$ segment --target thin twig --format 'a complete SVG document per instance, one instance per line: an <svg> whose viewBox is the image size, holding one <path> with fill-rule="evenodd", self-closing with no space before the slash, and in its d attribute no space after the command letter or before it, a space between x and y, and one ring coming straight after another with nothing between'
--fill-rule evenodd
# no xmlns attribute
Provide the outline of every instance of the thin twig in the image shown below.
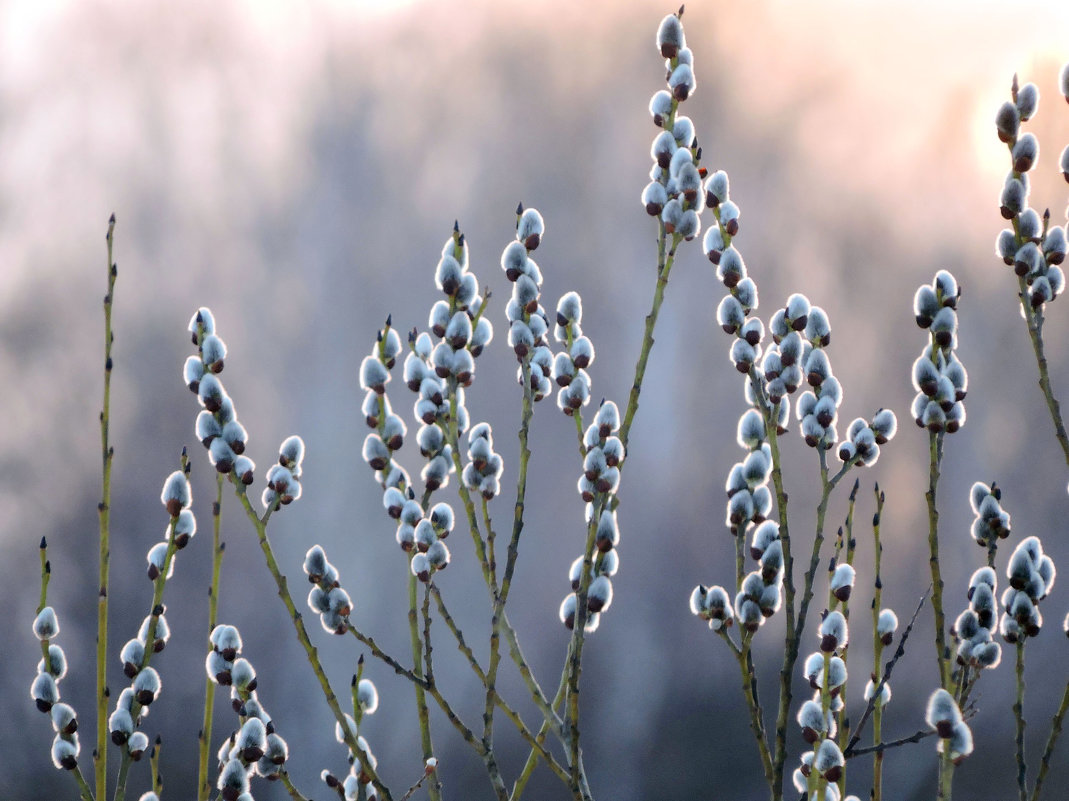
<svg viewBox="0 0 1069 801"><path fill-rule="evenodd" d="M220 583L221 562L226 546L220 541L221 529L221 506L223 494L224 479L222 474L217 473L217 496L212 508L213 521L212 560L212 575L209 592L208 632L212 632L216 626L218 609L218 595ZM213 723L215 692L216 684L210 676L205 679L205 698L202 727L199 736L198 789L198 801L207 801L211 791L211 782L209 776L209 757Z"/></svg>
<svg viewBox="0 0 1069 801"><path fill-rule="evenodd" d="M1052 727L1041 760L1040 767L1030 801L1038 801L1041 789L1050 765L1052 755L1062 729L1064 719L1069 708L1069 681L1067 681L1060 705L1052 720Z"/></svg>
<svg viewBox="0 0 1069 801"><path fill-rule="evenodd" d="M931 576L932 600L935 628L935 642L941 687L949 688L950 678L949 651L946 642L946 628L942 597L943 583L941 576L939 551L938 530L939 514L937 504L937 489L940 476L940 469L944 433L940 432L929 432L929 486L925 496L927 501L929 522L929 561Z"/></svg>
<svg viewBox="0 0 1069 801"><path fill-rule="evenodd" d="M891 659L886 663L883 674L870 699L860 720L853 730L847 747L843 752L844 758L849 758L854 755L856 746L859 741L865 724L875 708L876 700L880 697L883 687L889 680L892 672L897 662L905 653L905 645L926 599L931 591L930 587L927 593L921 596L919 603L908 624L900 636L897 647Z"/></svg>
<svg viewBox="0 0 1069 801"><path fill-rule="evenodd" d="M283 770L277 774L281 782L290 796L292 798L296 801L311 801L301 793L299 791L293 784L289 776L288 772Z"/></svg>
<svg viewBox="0 0 1069 801"><path fill-rule="evenodd" d="M1015 662L1016 692L1013 708L1016 734L1015 739L1015 751L1017 767L1017 782L1020 801L1028 801L1027 780L1027 765L1025 755L1025 735L1026 721L1024 717L1023 707L1025 690L1024 663L1026 637L1021 636L1016 643L1016 658Z"/></svg>
<svg viewBox="0 0 1069 801"><path fill-rule="evenodd" d="M108 727L108 695L106 674L109 612L110 522L111 475L114 450L109 441L110 415L110 387L113 364L112 349L114 338L112 327L112 314L117 267L113 260L113 237L116 220L113 213L109 220L106 236L107 256L107 292L103 299L104 317L104 373L102 410L100 414L100 425L102 460L102 481L101 500L98 506L99 526L99 560L96 671L96 709L97 715L96 746L93 756L95 771L96 797L102 799L106 797L107 779Z"/></svg>
<svg viewBox="0 0 1069 801"><path fill-rule="evenodd" d="M880 527L885 496L877 484L874 488L876 503L876 511L873 516L872 525L874 545L874 595L872 605L873 657L873 682L880 680L880 662L884 647L878 624L882 608L882 584L881 565L883 548L880 539ZM873 781L871 801L882 801L883 748L876 752L873 762ZM873 735L874 749L882 745L882 727L883 705L874 705L873 716Z"/></svg>
<svg viewBox="0 0 1069 801"><path fill-rule="evenodd" d="M864 756L870 754L876 754L877 758L881 758L883 753L888 750L912 743L916 743L937 733L931 729L923 729L916 732L912 735L895 740L879 743L869 747L859 748L852 750L849 755L850 758Z"/></svg>
<svg viewBox="0 0 1069 801"><path fill-rule="evenodd" d="M759 699L757 679L753 661L749 638L744 635L741 647L731 639L726 628L722 627L717 632L728 645L735 657L739 667L742 688L749 712L751 729L757 744L766 780L771 785L773 781L773 765L763 721L763 713Z"/></svg>
<svg viewBox="0 0 1069 801"><path fill-rule="evenodd" d="M231 471L229 478L247 516L254 527L268 569L275 583L279 595L293 624L298 641L304 649L310 665L323 693L324 698L343 734L346 746L359 761L362 769L369 777L384 801L392 801L392 796L363 752L359 747L318 657L318 651L312 643L303 622L303 617L297 609L289 590L286 578L281 572L266 533L266 526L253 507L247 495L245 487Z"/></svg>

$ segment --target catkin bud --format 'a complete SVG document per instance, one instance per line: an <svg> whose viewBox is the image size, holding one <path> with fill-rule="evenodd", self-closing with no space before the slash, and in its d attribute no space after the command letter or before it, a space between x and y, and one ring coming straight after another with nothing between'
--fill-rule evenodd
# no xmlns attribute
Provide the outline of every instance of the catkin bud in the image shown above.
<svg viewBox="0 0 1069 801"><path fill-rule="evenodd" d="M151 667L146 667L138 673L133 682L132 686L137 702L144 706L148 706L157 698L161 688L161 683L159 675L155 669Z"/></svg>
<svg viewBox="0 0 1069 801"><path fill-rule="evenodd" d="M191 502L191 496L189 484L183 471L175 471L166 479L161 495L161 501L172 518L177 517L181 510L190 506Z"/></svg>
<svg viewBox="0 0 1069 801"><path fill-rule="evenodd" d="M813 768L829 782L837 782L841 776L845 760L842 753L834 740L826 739L821 742L813 762Z"/></svg>
<svg viewBox="0 0 1069 801"><path fill-rule="evenodd" d="M235 659L231 668L231 677L233 685L236 689L244 691L251 691L256 689L258 683L255 670L250 662L242 657Z"/></svg>
<svg viewBox="0 0 1069 801"><path fill-rule="evenodd" d="M685 37L682 24L678 16L673 14L665 17L662 21L658 29L656 40L657 47L662 56L667 59L675 58L681 49L685 47Z"/></svg>
<svg viewBox="0 0 1069 801"><path fill-rule="evenodd" d="M58 733L52 743L51 754L53 763L57 769L72 770L76 768L78 763L77 759L80 749L78 738L76 734L64 735Z"/></svg>
<svg viewBox="0 0 1069 801"><path fill-rule="evenodd" d="M671 113L672 105L672 96L665 90L660 90L652 96L649 105L649 110L655 125L662 127Z"/></svg>
<svg viewBox="0 0 1069 801"><path fill-rule="evenodd" d="M813 700L808 700L800 708L796 719L802 730L803 739L810 744L815 743L827 730L827 720L819 703Z"/></svg>
<svg viewBox="0 0 1069 801"><path fill-rule="evenodd" d="M225 801L238 801L239 796L249 791L249 780L246 769L240 760L235 757L230 759L223 768L217 781L217 788L220 792L221 798Z"/></svg>
<svg viewBox="0 0 1069 801"><path fill-rule="evenodd" d="M46 606L39 612L34 621L33 626L33 631L36 637L40 640L48 640L58 635L60 628L57 615L51 606Z"/></svg>
<svg viewBox="0 0 1069 801"><path fill-rule="evenodd" d="M613 590L611 580L606 576L599 574L591 583L588 589L588 597L587 595L588 608L590 612L597 613L608 610L612 602L613 596Z"/></svg>
<svg viewBox="0 0 1069 801"><path fill-rule="evenodd" d="M1024 210L1027 200L1027 187L1023 181L1011 175L1007 178L1003 188L1000 200L1000 213L1004 219L1012 219Z"/></svg>
<svg viewBox="0 0 1069 801"><path fill-rule="evenodd" d="M855 570L851 565L844 563L837 566L832 575L830 583L830 591L838 600L844 602L848 600L851 594L855 578Z"/></svg>
<svg viewBox="0 0 1069 801"><path fill-rule="evenodd" d="M1011 142L1016 137L1020 121L1020 115L1016 106L1012 103L1006 100L1000 107L996 115L995 121L999 139L1004 142Z"/></svg>
<svg viewBox="0 0 1069 801"><path fill-rule="evenodd" d="M819 631L821 638L821 648L823 652L829 653L846 646L848 642L848 632L846 620L841 612L837 610L828 613L822 622Z"/></svg>
<svg viewBox="0 0 1069 801"><path fill-rule="evenodd" d="M882 609L879 614L877 622L877 632L883 645L887 646L891 644L893 637L898 625L898 620L896 614L890 609Z"/></svg>
<svg viewBox="0 0 1069 801"><path fill-rule="evenodd" d="M48 646L47 657L39 661L37 668L39 673L47 673L53 677L57 682L64 678L67 672L67 660L64 651L58 644L53 643Z"/></svg>
<svg viewBox="0 0 1069 801"><path fill-rule="evenodd" d="M56 681L49 673L39 673L31 686L31 695L38 709L43 712L49 712L54 704L59 701L60 695Z"/></svg>
<svg viewBox="0 0 1069 801"><path fill-rule="evenodd" d="M1038 141L1032 133L1025 133L1018 138L1012 148L1011 154L1014 170L1023 173L1029 171L1038 159L1039 149Z"/></svg>
<svg viewBox="0 0 1069 801"><path fill-rule="evenodd" d="M1028 83L1019 88L1016 95L1016 106L1021 120L1026 121L1033 116L1038 106L1039 98L1039 92L1037 86L1033 83Z"/></svg>
<svg viewBox="0 0 1069 801"><path fill-rule="evenodd" d="M250 717L243 725L237 736L235 747L240 751L242 758L248 763L256 762L263 757L267 744L267 732L263 721L255 717Z"/></svg>
<svg viewBox="0 0 1069 801"><path fill-rule="evenodd" d="M926 719L927 724L938 733L939 737L945 739L952 736L954 726L962 721L961 713L952 695L944 689L940 688L931 695L927 704Z"/></svg>

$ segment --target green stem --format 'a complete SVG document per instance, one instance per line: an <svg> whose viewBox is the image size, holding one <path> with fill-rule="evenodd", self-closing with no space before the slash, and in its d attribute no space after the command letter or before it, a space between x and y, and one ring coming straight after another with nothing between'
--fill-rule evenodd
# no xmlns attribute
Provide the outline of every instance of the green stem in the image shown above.
<svg viewBox="0 0 1069 801"><path fill-rule="evenodd" d="M1019 297L1026 325L1034 353L1039 373L1039 386L1044 396L1054 426L1057 440L1062 449L1065 460L1069 465L1069 438L1061 414L1059 402L1053 393L1045 351L1042 333L1044 318L1042 309L1033 309L1029 300L1029 294L1025 278L1018 276ZM1023 246L1025 240L1016 233L1017 247Z"/></svg>
<svg viewBox="0 0 1069 801"><path fill-rule="evenodd" d="M492 574L493 581L491 591L493 595L489 660L484 683L486 693L484 709L484 725L483 740L491 748L493 733L493 713L497 700L496 681L501 659L500 641L503 616L518 556L518 545L522 533L528 469L531 455L528 443L530 425L533 415L533 393L531 385L530 354L521 360L522 401L521 406L521 421L518 433L520 455L512 535L508 547L505 567L500 588L496 588L496 572Z"/></svg>
<svg viewBox="0 0 1069 801"><path fill-rule="evenodd" d="M925 497L927 501L929 522L929 544L930 556L929 560L932 585L932 603L935 626L935 642L941 687L945 688L949 687L949 653L946 642L946 629L942 595L943 583L941 576L939 552L938 529L939 514L936 501L942 454L943 432L929 432L929 487Z"/></svg>
<svg viewBox="0 0 1069 801"><path fill-rule="evenodd" d="M75 766L75 768L71 771L78 785L80 798L84 801L94 801L94 795L81 770L80 766Z"/></svg>
<svg viewBox="0 0 1069 801"><path fill-rule="evenodd" d="M168 531L168 544L160 574L154 581L154 589L148 626L144 640L144 652L138 670L142 671L148 667L155 652L154 645L158 622L163 610L163 597L165 588L177 548L173 532L174 523L178 520L176 516L171 518ZM122 754L119 773L113 797L114 801L122 801L125 797L127 778L132 759L128 747L124 747ZM131 702L131 718L137 723L142 707L135 697ZM187 468L185 453L183 450L183 469Z"/></svg>
<svg viewBox="0 0 1069 801"><path fill-rule="evenodd" d="M677 234L671 234L671 247L667 245L668 235L665 231L664 222L659 220L657 277L651 310L645 319L645 329L627 405L618 435L623 445L626 454L629 441L629 435L638 406L643 380L654 341L653 335L662 304L669 277L674 261L676 249L682 238Z"/></svg>
<svg viewBox="0 0 1069 801"><path fill-rule="evenodd" d="M36 611L38 615L47 605L47 591L50 578L50 563L47 557L47 542L45 537L42 537L40 544L41 584L40 599ZM44 655L47 657L47 645L46 643Z"/></svg>
<svg viewBox="0 0 1069 801"><path fill-rule="evenodd" d="M567 783L569 776L543 746L544 737L540 740L533 736L516 711L511 708L498 693L495 697L496 703L515 726L520 734L543 759L560 779ZM485 686L486 680L485 674L449 612L436 585L431 584L430 589L436 600L440 614L457 641L459 649L464 655L475 674Z"/></svg>
<svg viewBox="0 0 1069 801"><path fill-rule="evenodd" d="M447 608L437 585L431 582L429 588L435 599L440 614L447 627L453 635L458 644L458 648L465 657L479 681L485 685L485 674L471 648L467 645L463 635Z"/></svg>
<svg viewBox="0 0 1069 801"><path fill-rule="evenodd" d="M114 451L109 442L110 410L110 386L113 363L111 354L114 337L112 329L112 313L117 267L113 260L113 234L116 220L113 213L109 220L106 236L108 289L103 301L104 313L104 374L102 410L100 414L100 426L102 457L102 495L98 506L99 526L99 566L97 618L96 685L97 736L94 757L96 797L102 799L106 796L107 777L108 713L108 694L106 671L109 609L110 525L111 473Z"/></svg>
<svg viewBox="0 0 1069 801"><path fill-rule="evenodd" d="M418 601L416 576L409 569L409 607L408 616L411 650L413 661L413 672L417 675L423 675L422 646L419 629L417 611ZM414 686L423 760L426 761L434 756L429 717L429 711L426 701L426 692L422 683L415 683ZM427 790L433 801L440 801L440 791L435 782Z"/></svg>
<svg viewBox="0 0 1069 801"><path fill-rule="evenodd" d="M1027 766L1025 756L1025 734L1026 722L1024 716L1023 708L1025 689L1024 669L1025 663L1025 638L1021 635L1016 644L1016 658L1015 662L1016 692L1013 708L1015 720L1015 751L1017 766L1017 782L1020 801L1028 801L1027 782Z"/></svg>
<svg viewBox="0 0 1069 801"><path fill-rule="evenodd" d="M159 765L162 748L162 743L161 739L158 735L150 753L150 772L152 783L152 791L158 796L162 795L163 785L162 777L159 770Z"/></svg>
<svg viewBox="0 0 1069 801"><path fill-rule="evenodd" d="M217 496L212 508L213 526L212 552L213 556L211 582L209 590L208 632L213 631L217 623L221 564L225 546L221 542L221 506L223 494L224 479L222 474L217 473ZM215 683L209 676L205 682L205 697L203 719L199 740L198 787L198 801L207 801L211 791L211 781L209 775L209 763L214 713Z"/></svg>
<svg viewBox="0 0 1069 801"><path fill-rule="evenodd" d="M775 738L773 750L773 779L770 793L773 801L780 801L783 796L783 777L787 751L786 741L792 694L794 668L798 658L800 643L795 620L796 588L794 582L794 566L787 510L788 496L784 488L775 409L766 396L762 384L762 380L755 367L751 367L749 377L758 409L764 419L767 440L772 457L771 477L776 496L776 506L784 565L784 603L785 617L784 656L780 671L780 690L775 729Z"/></svg>
<svg viewBox="0 0 1069 801"><path fill-rule="evenodd" d="M502 619L502 629L508 643L511 655L519 670L521 677L527 686L532 699L543 714L545 726L550 728L563 740L563 722L555 710L560 704L563 697L563 690L558 689L557 694L552 702L548 700L533 674L520 647L516 633L505 613ZM565 687L565 674L562 673L560 687Z"/></svg>
<svg viewBox="0 0 1069 801"><path fill-rule="evenodd" d="M609 501L609 495L599 495L594 498L593 510L583 551L583 564L576 596L576 607L572 631L571 646L565 667L567 678L564 724L571 776L570 788L577 799L581 797L582 777L579 720L579 701L582 653L585 641L585 628L588 618L587 600L593 569L596 534L599 518Z"/></svg>
<svg viewBox="0 0 1069 801"><path fill-rule="evenodd" d="M240 480L230 472L229 478L248 518L253 525L268 569L275 583L279 595L293 624L298 641L304 649L310 665L323 693L326 702L343 733L346 745L357 758L384 801L392 801L392 796L358 745L346 721L345 716L318 657L318 651L312 643L303 622L303 617L297 609L289 590L286 578L281 572L266 533L266 524L254 509Z"/></svg>
<svg viewBox="0 0 1069 801"><path fill-rule="evenodd" d="M399 675L403 676L415 684L426 686L427 681L423 675L405 667L393 657L380 648L374 638L361 632L355 625L350 618L345 618L347 629L357 640L369 648L371 655L387 664Z"/></svg>
<svg viewBox="0 0 1069 801"><path fill-rule="evenodd" d="M724 627L717 632L728 645L734 655L739 666L742 688L749 712L751 729L757 744L766 780L771 786L773 780L773 765L763 721L763 712L759 700L757 680L750 644L750 637L743 635L741 647L733 641Z"/></svg>
<svg viewBox="0 0 1069 801"><path fill-rule="evenodd" d="M523 530L527 479L531 452L529 448L529 433L531 421L533 417L533 395L530 383L530 359L528 355L521 363L521 378L523 385L520 426L518 431L519 461L516 496L512 532L507 554L505 567L495 608L499 602L502 612L510 591L518 553L518 545ZM495 609L495 618L501 613Z"/></svg>
<svg viewBox="0 0 1069 801"><path fill-rule="evenodd" d="M1040 794L1041 788L1048 772L1052 755L1062 729L1064 719L1069 709L1069 682L1067 682L1059 708L1053 717L1051 731L1044 749L1039 770L1033 790L1031 801L1038 801Z"/></svg>
<svg viewBox="0 0 1069 801"><path fill-rule="evenodd" d="M949 757L949 740L943 740L944 749L939 758L938 801L950 801L952 796L952 783L954 767L954 763Z"/></svg>
<svg viewBox="0 0 1069 801"><path fill-rule="evenodd" d="M433 685L434 679L432 656L431 629L430 599L429 581L424 587L424 598L421 610L421 614L423 622L423 632L424 654L426 668L425 675L428 683Z"/></svg>
<svg viewBox="0 0 1069 801"><path fill-rule="evenodd" d="M882 580L881 573L882 547L880 539L880 525L885 496L876 484L874 491L876 498L876 511L873 517L874 561L874 594L872 606L873 656L873 682L875 686L881 678L880 662L884 645L878 631L878 621L882 606ZM882 801L882 785L883 749L874 755L873 770L873 783L871 801ZM882 743L882 706L876 706L873 711L873 745L879 747Z"/></svg>
<svg viewBox="0 0 1069 801"><path fill-rule="evenodd" d="M309 801L293 784L289 776L288 772L283 770L278 773L279 778L291 798L295 799L295 801Z"/></svg>
<svg viewBox="0 0 1069 801"><path fill-rule="evenodd" d="M522 770L520 775L514 783L511 797L513 801L519 800L537 764L539 755L536 750L532 749ZM550 705L551 714L560 705L564 698L567 686L567 672L563 671L561 677L558 688ZM548 716L536 736L536 741L540 743L544 742L550 727ZM558 731L563 728L562 724L557 727ZM569 642L569 651L572 646Z"/></svg>

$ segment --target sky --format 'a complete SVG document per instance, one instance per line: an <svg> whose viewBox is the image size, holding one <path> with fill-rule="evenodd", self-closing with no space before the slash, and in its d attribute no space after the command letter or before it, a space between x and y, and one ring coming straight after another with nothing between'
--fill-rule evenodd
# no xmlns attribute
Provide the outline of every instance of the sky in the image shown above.
<svg viewBox="0 0 1069 801"><path fill-rule="evenodd" d="M360 450L358 366L389 313L402 330L425 328L439 250L458 219L481 281L492 290L497 337L470 395L473 414L494 421L509 473L516 463L514 365L504 343L507 284L497 265L519 202L539 208L548 225L540 256L548 308L572 288L584 295L585 329L596 345L595 397L625 398L652 290L655 230L638 201L649 170L649 96L663 85L663 65L652 43L665 7L649 2L234 2L230 3L5 2L0 9L0 367L8 377L0 427L1 591L14 614L3 622L15 722L0 733L0 746L34 769L0 777L5 797L30 797L32 780L66 794L72 785L48 766L49 728L27 702L29 627L37 597L37 542L47 535L56 577L52 598L70 633L71 691L89 715L96 516L106 219L116 213L115 528L115 633L137 626L148 600L142 556L165 526L155 499L183 444L191 447L197 503L211 497L210 469L191 434L196 405L181 385L189 316L202 304L212 307L231 353L225 375L261 465L288 433L304 435L310 454L305 497L277 520L279 557L295 576L305 549L319 541L339 564L370 627L402 647L403 567ZM1041 140L1032 201L1064 223L1066 186L1055 165L1069 137L1069 110L1056 89L1069 22L1066 4L816 2L691 3L683 17L699 84L688 104L708 166L728 170L742 219L737 243L760 287L764 320L793 291L804 291L832 317L834 370L846 389L845 420L888 406L899 414L900 432L875 469L861 476L866 521L872 480L887 491L887 597L904 618L924 589L926 439L909 421L909 368L923 341L909 310L914 290L943 267L962 283L961 355L971 375L967 427L948 441L940 499L954 609L982 555L968 540L968 485L997 479L1021 536L1039 534L1056 560L1069 557L1061 531L1068 474L1052 441L1009 271L992 256L1007 156L992 123L1014 73L1041 88L1040 112L1029 127ZM723 526L723 483L738 454L733 435L743 395L713 314L723 292L694 242L671 279L621 491L621 566L614 605L589 648L591 784L600 797L681 796L724 783L723 797L761 797L732 659L685 607L692 586L730 580L733 545ZM555 617L582 524L573 428L548 402L537 410L532 499L513 615L541 677L558 670L565 640ZM222 604L261 660L275 716L309 747L293 769L306 793L319 793L317 756L332 748L322 709L308 710L309 680L248 529L232 507L223 512L229 549ZM190 657L160 666L176 710L198 705L207 537L177 574L173 606L190 610L172 625ZM1009 670L1004 664L978 713L995 769L979 759L960 768L960 787L1012 787ZM384 711L370 736L396 787L408 780L414 752L408 689L381 671ZM818 489L814 457L791 430L786 451L795 530L809 532ZM913 661L895 733L912 733L932 681L930 618L922 613ZM451 593L473 631L486 626L470 551L457 546ZM489 796L477 762L453 741L446 781L464 795ZM1055 389L1069 385L1065 316L1055 301L1046 327ZM173 745L175 786L183 786L196 722L154 714ZM924 798L930 787L905 754L888 762L900 798ZM1056 591L1037 650L1054 660L1066 594ZM337 682L351 674L352 648L322 643ZM450 679L465 710L479 705L459 660ZM1033 754L1042 749L1043 681L1035 678ZM771 664L762 681L772 690L777 633L759 644ZM522 759L518 742L504 741L507 765ZM841 492L828 515L841 522L847 509ZM912 751L935 771L928 743ZM546 776L538 792L559 792Z"/></svg>

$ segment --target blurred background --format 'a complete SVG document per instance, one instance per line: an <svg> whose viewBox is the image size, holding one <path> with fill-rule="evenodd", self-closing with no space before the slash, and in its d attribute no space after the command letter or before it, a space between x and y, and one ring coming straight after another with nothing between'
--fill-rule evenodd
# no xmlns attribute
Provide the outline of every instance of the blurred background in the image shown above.
<svg viewBox="0 0 1069 801"><path fill-rule="evenodd" d="M340 570L361 627L404 660L406 564L360 451L364 433L357 368L388 313L400 329L425 328L439 250L459 218L498 333L468 396L473 420L490 420L508 467L495 519L510 518L519 409L514 360L504 342L507 283L497 263L521 202L541 209L548 229L539 253L546 307L572 288L585 298L584 329L597 346L593 395L625 401L653 287L656 227L640 206L654 132L646 105L665 77L653 34L670 5L650 2L257 2L125 3L118 0L8 0L0 8L0 361L7 388L0 409L0 592L4 726L0 727L0 798L76 798L75 783L49 765L50 726L26 695L39 654L30 629L38 592L37 543L47 535L70 675L61 687L92 730L104 234L109 213L117 214L114 403L112 651L133 635L151 600L143 554L165 531L159 488L189 444L200 529L167 588L172 643L156 660L165 688L144 729L162 737L167 796L192 797L202 701L213 476L192 429L197 405L181 382L191 313L208 304L230 349L224 378L250 436L250 456L266 467L284 436L299 432L308 444L303 498L271 521L272 542L298 596L303 552L319 542ZM889 405L902 426L876 467L858 472L859 573L849 709L856 720L871 659L867 646L873 481L886 490L884 600L906 622L928 584L926 533L927 438L909 420L909 369L925 338L912 322L912 293L945 267L963 284L959 354L970 373L967 426L947 441L939 500L948 616L963 608L967 578L985 557L968 536L970 483L997 480L1018 540L1034 533L1062 568L1068 565L1066 468L1052 434L1010 272L993 255L1007 155L992 122L1016 72L1043 94L1034 130L1042 147L1031 202L1062 223L1067 193L1056 160L1069 138L1069 111L1057 90L1069 5L948 2L690 3L684 18L699 85L683 109L695 122L707 167L728 169L742 216L738 244L760 289L764 320L794 291L803 291L832 317L832 364L846 391L841 423ZM763 798L762 779L731 654L686 607L693 585L731 582L734 545L724 526L724 478L741 453L734 442L743 389L713 314L723 292L696 242L682 249L668 291L621 489L621 563L614 605L584 653L584 757L597 798ZM291 746L291 774L306 796L329 797L318 772L347 768L331 720L237 503L226 497L220 620L238 625L260 676L260 697ZM574 426L548 400L536 409L527 519L510 615L542 684L555 685L568 637L556 615L583 532ZM956 772L961 797L1009 797L1014 787L1012 668L1007 660L977 688L977 754ZM385 779L399 795L421 772L410 687L375 661L367 663L383 702L364 728ZM1069 671L1069 646L1061 630L1069 595L1061 582L1044 604L1047 628L1028 649L1028 750L1036 763ZM923 728L924 702L936 683L930 609L925 607L896 676L883 734L892 739ZM470 641L485 654L489 613L469 542L459 538L440 586ZM784 447L792 532L808 543L819 486L816 458L792 429ZM482 766L439 715L433 722L447 798L491 798ZM885 798L930 799L935 783L934 741L930 740L888 754ZM436 664L441 683L466 719L478 720L483 701L462 658L439 636ZM1069 398L1068 308L1054 303L1045 334L1055 389ZM757 639L760 686L772 708L783 623L775 617ZM316 628L313 634L337 688L346 687L360 651ZM505 775L515 777L527 751L502 722L499 747ZM868 797L869 761L852 762L847 790ZM540 768L528 796L565 798L556 781ZM220 692L214 747L237 720ZM506 665L502 691L530 713L514 670ZM845 516L846 480L830 506L829 534ZM1063 741L1048 782L1069 782ZM412 396L395 380L394 407L407 410ZM284 798L283 788L257 783L257 798ZM147 767L138 768L131 790L147 790ZM420 458L410 444L401 455L416 473ZM116 657L110 667L112 688L124 685Z"/></svg>

